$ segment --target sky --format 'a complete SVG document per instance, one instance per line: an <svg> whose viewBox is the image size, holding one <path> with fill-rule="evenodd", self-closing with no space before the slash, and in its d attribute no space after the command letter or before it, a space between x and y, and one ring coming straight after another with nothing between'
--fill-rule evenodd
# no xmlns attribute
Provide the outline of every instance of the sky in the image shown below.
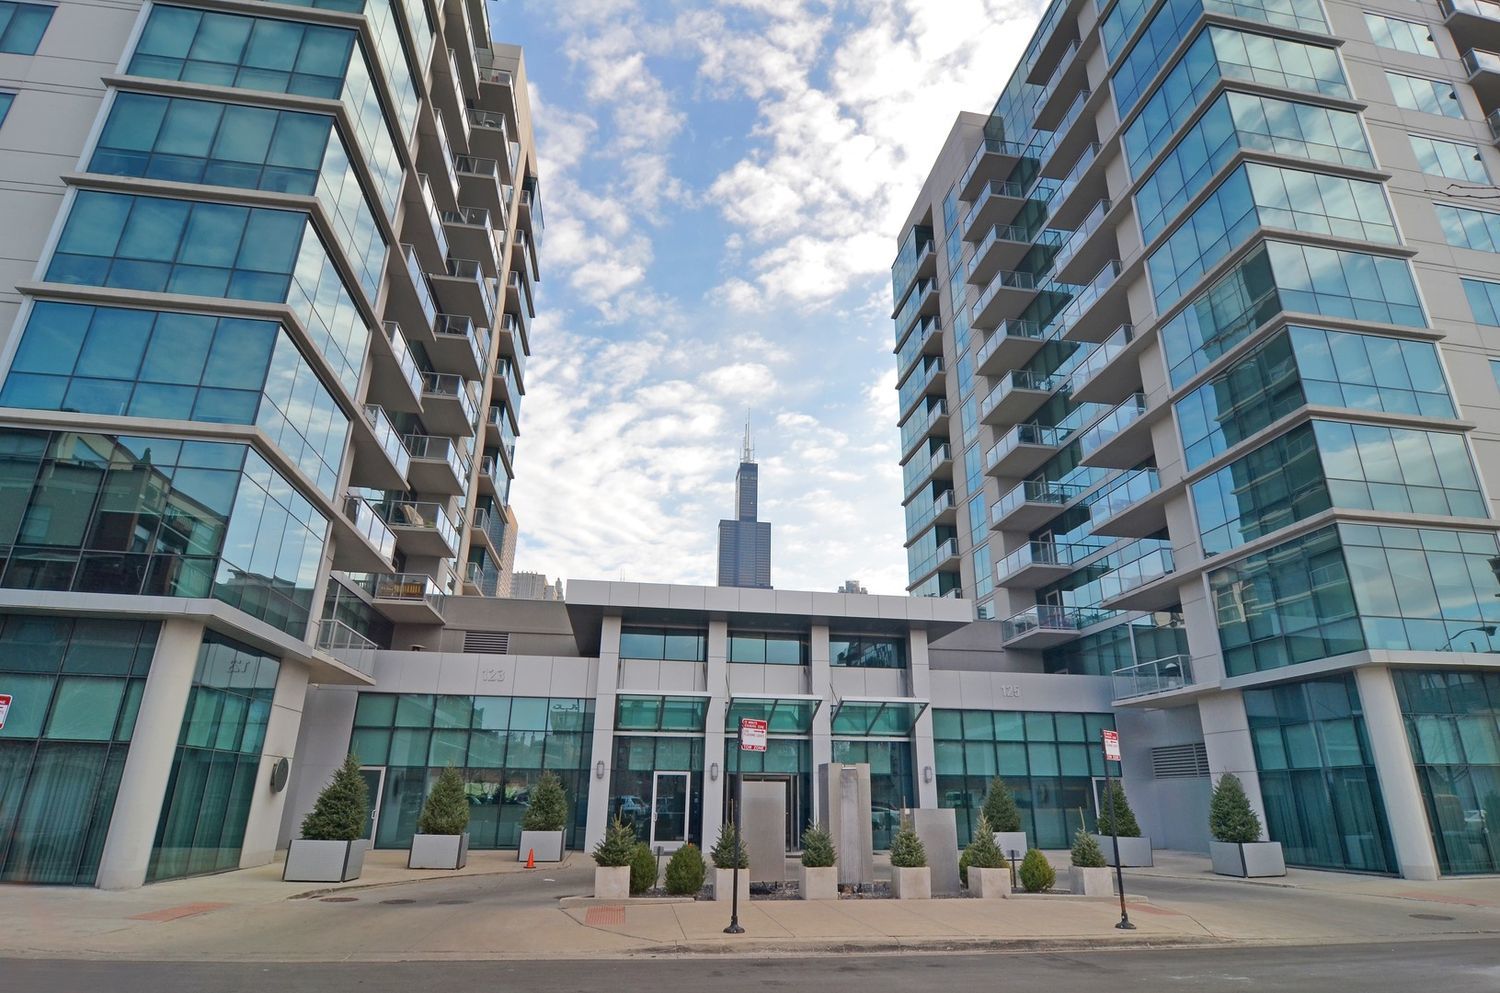
<svg viewBox="0 0 1500 993"><path fill-rule="evenodd" d="M760 519L772 522L772 582L777 588L827 590L856 577L873 593L901 594L906 584L890 273L902 224L959 111L988 112L1036 25L1040 0L723 0L491 0L491 21L496 40L524 46L546 224L512 498L520 532L515 568L559 577L704 584L716 582L717 521L732 511L734 474L748 415L760 474Z"/></svg>

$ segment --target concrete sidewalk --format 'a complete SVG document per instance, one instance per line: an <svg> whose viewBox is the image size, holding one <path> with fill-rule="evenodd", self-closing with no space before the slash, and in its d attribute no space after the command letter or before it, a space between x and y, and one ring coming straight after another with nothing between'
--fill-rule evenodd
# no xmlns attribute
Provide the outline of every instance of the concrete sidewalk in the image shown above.
<svg viewBox="0 0 1500 993"><path fill-rule="evenodd" d="M613 903L591 900L593 862L583 854L527 872L510 852L472 853L469 867L454 874L405 870L405 852L374 852L360 880L334 886L282 883L278 865L115 892L71 888L7 887L0 896L0 956L170 961L383 961L625 957L664 954L741 954L1117 947L1245 941L1295 943L1360 941L1500 933L1500 881L1492 879L1413 884L1398 880L1298 872L1270 885L1212 876L1203 857L1162 853L1155 869L1126 871L1134 931L1115 930L1119 905L1113 900L1023 894L1000 901L849 899L824 903L756 898L740 910L745 935L724 935L727 904L648 898Z"/></svg>

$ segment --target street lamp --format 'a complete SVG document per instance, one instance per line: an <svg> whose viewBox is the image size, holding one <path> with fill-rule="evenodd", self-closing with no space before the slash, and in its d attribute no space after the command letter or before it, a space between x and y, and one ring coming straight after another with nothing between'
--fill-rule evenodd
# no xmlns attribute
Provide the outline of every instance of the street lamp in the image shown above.
<svg viewBox="0 0 1500 993"><path fill-rule="evenodd" d="M1450 636L1441 651L1453 651L1452 645L1454 640L1461 635L1473 632L1482 632L1488 637L1494 637L1500 628L1495 625L1480 625L1460 630Z"/></svg>

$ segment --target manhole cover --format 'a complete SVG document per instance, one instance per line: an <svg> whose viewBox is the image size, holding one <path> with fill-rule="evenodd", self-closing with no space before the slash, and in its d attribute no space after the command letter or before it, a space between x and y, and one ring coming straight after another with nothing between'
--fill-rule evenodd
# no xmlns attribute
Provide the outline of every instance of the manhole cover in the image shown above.
<svg viewBox="0 0 1500 993"><path fill-rule="evenodd" d="M1424 913L1415 913L1409 915L1411 918L1430 921L1453 921L1453 917L1445 915Z"/></svg>
<svg viewBox="0 0 1500 993"><path fill-rule="evenodd" d="M438 900L437 905L466 905L470 903L470 900L462 899Z"/></svg>
<svg viewBox="0 0 1500 993"><path fill-rule="evenodd" d="M407 905L415 903L416 901L412 899L402 898L380 901L385 905Z"/></svg>
<svg viewBox="0 0 1500 993"><path fill-rule="evenodd" d="M351 902L356 902L359 898L346 896L340 897L336 896L334 897L327 897L321 898L321 902L332 902L336 903Z"/></svg>

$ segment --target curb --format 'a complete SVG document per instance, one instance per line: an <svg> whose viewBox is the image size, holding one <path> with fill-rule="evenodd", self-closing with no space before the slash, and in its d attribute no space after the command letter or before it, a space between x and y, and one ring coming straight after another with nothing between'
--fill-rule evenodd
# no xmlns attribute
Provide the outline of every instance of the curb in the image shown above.
<svg viewBox="0 0 1500 993"><path fill-rule="evenodd" d="M1112 936L1055 938L981 938L845 939L821 942L762 941L745 943L717 942L682 942L654 947L633 953L631 957L666 955L697 956L726 956L775 954L793 956L929 953L953 952L962 953L1002 952L1022 953L1180 948L1233 945L1238 941L1208 936L1176 935L1158 935L1122 938Z"/></svg>

